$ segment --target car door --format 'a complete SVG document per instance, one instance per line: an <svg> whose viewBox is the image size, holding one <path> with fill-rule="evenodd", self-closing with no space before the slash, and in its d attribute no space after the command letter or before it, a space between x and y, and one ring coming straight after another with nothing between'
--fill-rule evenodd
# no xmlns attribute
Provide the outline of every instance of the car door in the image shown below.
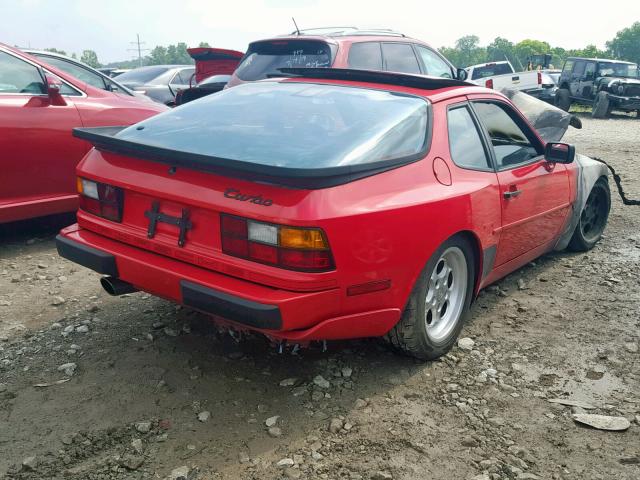
<svg viewBox="0 0 640 480"><path fill-rule="evenodd" d="M0 170L0 222L24 217L35 216L26 211L41 204L43 214L67 210L44 204L69 201L73 203L75 196L75 166L89 146L71 136L71 129L82 125L79 114L73 103L73 94L82 97L83 93L65 84L63 88L68 95L64 97L64 105L53 105L47 93L45 78L39 66L8 51L0 50L0 153ZM21 209L25 210L23 214L15 212Z"/></svg>
<svg viewBox="0 0 640 480"><path fill-rule="evenodd" d="M570 87L570 92L572 97L582 98L581 97L580 83L584 74L586 66L586 62L583 60L577 60L574 65L571 76Z"/></svg>
<svg viewBox="0 0 640 480"><path fill-rule="evenodd" d="M473 109L484 130L487 142L490 147L501 191L501 201L502 223L495 265L500 266L554 240L563 226L570 207L570 186L568 172L565 165L549 163L544 158L544 145L520 115L508 104L498 100L478 99L471 102Z"/></svg>
<svg viewBox="0 0 640 480"><path fill-rule="evenodd" d="M579 88L578 86L579 96L582 98L588 99L593 98L592 90L595 77L596 66L596 62L588 61L590 62L586 62L585 70L579 82Z"/></svg>

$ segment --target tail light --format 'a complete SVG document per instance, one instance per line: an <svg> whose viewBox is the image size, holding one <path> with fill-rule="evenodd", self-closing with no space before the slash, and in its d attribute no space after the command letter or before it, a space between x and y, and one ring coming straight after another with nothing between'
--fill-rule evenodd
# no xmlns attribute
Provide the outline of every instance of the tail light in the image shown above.
<svg viewBox="0 0 640 480"><path fill-rule="evenodd" d="M77 188L79 195L79 200L80 208L89 213L117 222L121 222L122 218L123 192L121 188L102 183L96 182L82 178L77 178Z"/></svg>
<svg viewBox="0 0 640 480"><path fill-rule="evenodd" d="M537 81L538 85L542 85L542 74L539 70L537 73Z"/></svg>
<svg viewBox="0 0 640 480"><path fill-rule="evenodd" d="M331 270L335 267L329 246L323 231L317 228L300 228L259 222L236 216L221 214L222 251L226 254L286 269L311 272L319 272Z"/></svg>
<svg viewBox="0 0 640 480"><path fill-rule="evenodd" d="M494 84L493 83L493 79L488 79L485 84L486 88L493 89Z"/></svg>

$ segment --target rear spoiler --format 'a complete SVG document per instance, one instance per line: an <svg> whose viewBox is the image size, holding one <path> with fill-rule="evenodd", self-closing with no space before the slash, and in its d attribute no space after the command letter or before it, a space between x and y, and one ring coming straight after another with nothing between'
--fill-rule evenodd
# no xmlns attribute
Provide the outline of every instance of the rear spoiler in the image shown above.
<svg viewBox="0 0 640 480"><path fill-rule="evenodd" d="M420 160L426 155L424 151L410 156L364 164L350 165L320 168L293 168L265 165L169 149L119 138L117 134L129 126L116 126L112 127L73 128L73 136L91 142L98 150L167 164L172 167L181 167L231 177L303 189L321 189L348 183L358 179L370 176Z"/></svg>

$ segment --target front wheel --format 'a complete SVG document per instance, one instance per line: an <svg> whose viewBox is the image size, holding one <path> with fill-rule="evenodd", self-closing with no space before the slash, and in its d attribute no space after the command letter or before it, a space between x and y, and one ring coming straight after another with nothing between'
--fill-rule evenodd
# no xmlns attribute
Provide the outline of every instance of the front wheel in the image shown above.
<svg viewBox="0 0 640 480"><path fill-rule="evenodd" d="M592 112L592 117L600 119L607 118L611 110L610 100L607 92L600 91L597 95L594 101Z"/></svg>
<svg viewBox="0 0 640 480"><path fill-rule="evenodd" d="M610 190L607 182L605 178L600 178L594 185L590 193L572 237L567 248L574 251L587 251L593 248L600 239L606 226L611 204Z"/></svg>
<svg viewBox="0 0 640 480"><path fill-rule="evenodd" d="M427 263L415 285L406 306L401 319L385 338L392 345L407 354L420 359L429 360L435 359L447 353L454 344L463 326L469 307L474 289L475 272L475 262L473 250L468 240L461 236L455 236L443 243Z"/></svg>

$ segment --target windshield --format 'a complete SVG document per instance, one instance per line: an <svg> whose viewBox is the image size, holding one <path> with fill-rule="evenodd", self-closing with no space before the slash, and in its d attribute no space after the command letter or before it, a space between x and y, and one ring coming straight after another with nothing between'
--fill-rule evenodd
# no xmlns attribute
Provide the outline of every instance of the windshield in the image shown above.
<svg viewBox="0 0 640 480"><path fill-rule="evenodd" d="M501 63L499 64L488 64L484 66L474 68L472 76L472 80L492 76L513 73L513 69L511 67L508 63Z"/></svg>
<svg viewBox="0 0 640 480"><path fill-rule="evenodd" d="M235 72L240 79L246 81L253 81L267 78L270 74L277 75L281 73L277 70L281 68L304 67L330 67L332 63L332 54L330 46L324 42L304 40L276 40L251 44L247 53Z"/></svg>
<svg viewBox="0 0 640 480"><path fill-rule="evenodd" d="M277 82L273 81L244 84L201 99L123 130L116 136L122 139L162 148L269 166L312 169L363 164L408 157L422 153L426 146L428 114L428 103L422 98L369 89L295 82Z"/></svg>
<svg viewBox="0 0 640 480"><path fill-rule="evenodd" d="M599 62L599 76L638 78L639 77L638 70L638 66L635 64L618 63L610 62Z"/></svg>
<svg viewBox="0 0 640 480"><path fill-rule="evenodd" d="M143 84L151 82L151 81L169 70L169 67L152 66L148 67L142 67L129 71L118 76L118 81L124 83L136 83Z"/></svg>

